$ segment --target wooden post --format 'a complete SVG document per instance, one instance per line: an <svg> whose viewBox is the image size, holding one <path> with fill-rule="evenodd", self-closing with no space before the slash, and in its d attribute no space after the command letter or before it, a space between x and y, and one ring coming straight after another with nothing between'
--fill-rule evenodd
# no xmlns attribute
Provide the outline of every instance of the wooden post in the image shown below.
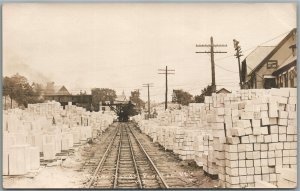
<svg viewBox="0 0 300 191"><path fill-rule="evenodd" d="M228 52L220 51L216 51L215 52L214 47L227 47L227 46L225 43L224 45L220 44L214 44L213 39L213 37L211 37L210 40L210 44L204 44L196 45L196 47L209 47L210 49L210 51L200 51L195 53L209 53L211 58L211 64L212 80L212 92L216 92L216 88L215 75L215 69L214 54L217 53L226 53Z"/></svg>

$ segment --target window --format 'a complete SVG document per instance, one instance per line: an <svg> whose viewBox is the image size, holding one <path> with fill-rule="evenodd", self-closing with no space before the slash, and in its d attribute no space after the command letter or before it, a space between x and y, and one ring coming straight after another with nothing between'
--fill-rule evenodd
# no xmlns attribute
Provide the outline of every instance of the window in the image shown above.
<svg viewBox="0 0 300 191"><path fill-rule="evenodd" d="M267 64L267 68L269 69L273 68L277 68L277 60L269 60Z"/></svg>
<svg viewBox="0 0 300 191"><path fill-rule="evenodd" d="M276 79L274 78L265 78L264 81L264 88L266 89L275 88L276 86Z"/></svg>

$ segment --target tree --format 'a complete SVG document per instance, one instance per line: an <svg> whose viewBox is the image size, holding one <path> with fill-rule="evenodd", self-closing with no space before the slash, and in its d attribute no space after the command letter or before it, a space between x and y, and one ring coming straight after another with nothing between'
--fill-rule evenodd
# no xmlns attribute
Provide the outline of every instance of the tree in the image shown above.
<svg viewBox="0 0 300 191"><path fill-rule="evenodd" d="M50 95L55 93L54 84L56 83L52 82L48 82L45 89L45 93L46 95Z"/></svg>
<svg viewBox="0 0 300 191"><path fill-rule="evenodd" d="M95 109L95 111L99 111L99 102L103 102L108 101L113 102L117 96L115 90L114 90L107 88L94 88L91 90L92 96L92 104Z"/></svg>
<svg viewBox="0 0 300 191"><path fill-rule="evenodd" d="M193 96L189 93L182 90L173 90L172 101L172 102L177 103L184 105L187 105L192 102L192 100Z"/></svg>
<svg viewBox="0 0 300 191"><path fill-rule="evenodd" d="M135 90L131 92L130 101L136 104L136 108L140 114L141 111L141 108L144 108L145 107L145 103L144 101L140 99L140 92L137 90Z"/></svg>
<svg viewBox="0 0 300 191"><path fill-rule="evenodd" d="M31 86L32 86L34 92L38 102L44 102L44 98L43 96L44 90L44 86L41 84L33 82Z"/></svg>
<svg viewBox="0 0 300 191"><path fill-rule="evenodd" d="M41 97L41 91L40 87L36 89L35 89L30 85L25 77L18 74L17 74L10 77L4 77L3 82L3 95L8 96L9 96L11 100L13 99L17 102L19 106L22 106L27 107L28 103L29 104L41 102L44 100Z"/></svg>
<svg viewBox="0 0 300 191"><path fill-rule="evenodd" d="M137 111L135 106L130 100L129 103L125 105L120 106L120 108L118 112L117 113L119 121L126 122L127 122L129 117L132 116L137 115L138 113L138 111Z"/></svg>
<svg viewBox="0 0 300 191"><path fill-rule="evenodd" d="M207 87L200 91L202 92L201 95L196 95L195 98L195 102L198 103L204 103L205 97L206 96L211 96L213 91L212 87L213 86L209 85Z"/></svg>

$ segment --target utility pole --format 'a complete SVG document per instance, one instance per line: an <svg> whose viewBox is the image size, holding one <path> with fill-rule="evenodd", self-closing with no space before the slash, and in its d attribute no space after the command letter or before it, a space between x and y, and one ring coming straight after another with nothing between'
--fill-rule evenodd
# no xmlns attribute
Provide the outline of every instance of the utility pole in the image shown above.
<svg viewBox="0 0 300 191"><path fill-rule="evenodd" d="M10 88L11 97L10 95L11 101L11 110L12 108L12 88Z"/></svg>
<svg viewBox="0 0 300 191"><path fill-rule="evenodd" d="M144 86L142 87L147 87L148 91L148 116L149 114L148 119L150 118L150 111L151 113L150 104L150 87L153 87L153 84L151 83L147 83L142 85Z"/></svg>
<svg viewBox="0 0 300 191"><path fill-rule="evenodd" d="M171 74L175 74L174 72L176 71L173 69L168 69L167 65L165 69L158 69L159 72L164 72L162 73L157 73L160 74L164 74L166 79L166 84L165 99L165 110L167 109L167 105L168 97L167 99L168 95L168 75Z"/></svg>
<svg viewBox="0 0 300 191"><path fill-rule="evenodd" d="M228 53L224 51L216 51L215 52L214 47L227 47L227 45L225 44L214 44L213 39L213 37L211 37L210 40L210 44L196 44L196 47L210 47L210 51L200 51L195 53L210 53L211 59L211 63L212 79L212 88L213 92L216 92L215 74L215 69L214 54L217 53Z"/></svg>
<svg viewBox="0 0 300 191"><path fill-rule="evenodd" d="M6 98L7 96L6 95L4 96L5 100L4 110L8 109L6 107Z"/></svg>
<svg viewBox="0 0 300 191"><path fill-rule="evenodd" d="M235 53L234 57L235 55L238 60L239 74L240 84L240 88L243 89L242 84L241 68L240 63L240 57L244 55L240 54L242 53L241 48L239 45L239 40L238 42L235 38L233 41L235 50L236 50L236 55Z"/></svg>

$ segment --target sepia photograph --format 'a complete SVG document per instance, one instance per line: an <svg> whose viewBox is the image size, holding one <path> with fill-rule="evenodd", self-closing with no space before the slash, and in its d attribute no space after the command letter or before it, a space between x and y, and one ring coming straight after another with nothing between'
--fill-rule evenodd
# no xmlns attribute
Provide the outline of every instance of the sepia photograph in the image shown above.
<svg viewBox="0 0 300 191"><path fill-rule="evenodd" d="M297 3L188 3L121 2L73 3L3 3L2 10L2 189L9 189L168 189L227 189L240 188L277 189L284 188L295 189L297 185L297 50Z"/></svg>

